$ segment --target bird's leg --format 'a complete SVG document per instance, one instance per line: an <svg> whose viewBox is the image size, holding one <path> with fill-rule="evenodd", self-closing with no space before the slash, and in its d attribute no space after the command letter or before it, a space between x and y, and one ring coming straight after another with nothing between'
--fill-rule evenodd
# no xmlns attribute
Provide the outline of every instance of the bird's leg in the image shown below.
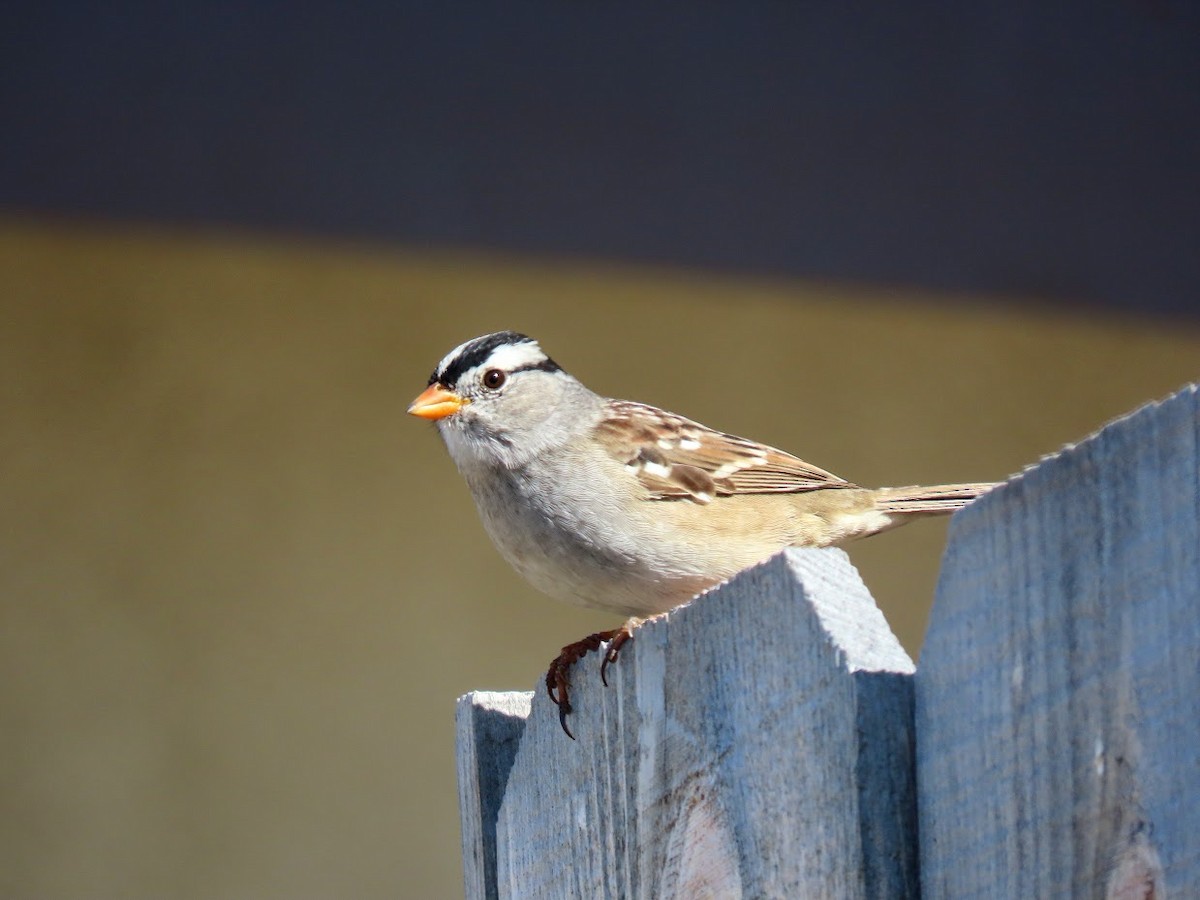
<svg viewBox="0 0 1200 900"><path fill-rule="evenodd" d="M545 679L548 695L551 701L557 705L561 727L568 737L575 739L566 723L566 717L572 710L569 698L569 670L572 665L588 653L598 649L603 642L615 639L622 629L592 633L580 640L563 647L559 655L551 662Z"/></svg>
<svg viewBox="0 0 1200 900"><path fill-rule="evenodd" d="M654 616L649 618L631 617L620 628L591 634L579 641L564 646L559 654L551 663L545 679L548 695L558 708L561 727L569 737L574 738L566 723L566 716L573 710L569 701L569 668L589 652L599 649L601 643L608 642L601 665L601 678L604 685L608 687L607 674L608 666L617 662L621 650L625 643L632 639L634 630L644 623L660 617Z"/></svg>

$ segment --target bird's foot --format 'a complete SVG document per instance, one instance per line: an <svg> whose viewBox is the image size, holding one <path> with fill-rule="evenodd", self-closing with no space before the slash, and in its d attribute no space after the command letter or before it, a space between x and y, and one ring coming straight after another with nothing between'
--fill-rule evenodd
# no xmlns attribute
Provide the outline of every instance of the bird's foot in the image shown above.
<svg viewBox="0 0 1200 900"><path fill-rule="evenodd" d="M571 666L588 653L598 649L602 643L612 639L619 633L620 629L593 633L580 640L564 646L557 657L552 660L546 675L545 682L549 698L558 708L560 724L567 736L574 740L574 736L567 725L566 717L573 710L569 698L569 671Z"/></svg>
<svg viewBox="0 0 1200 900"><path fill-rule="evenodd" d="M558 708L560 724L567 736L574 740L574 736L567 725L566 717L573 710L569 698L569 668L588 653L599 649L604 642L608 643L601 666L601 680L607 686L607 667L617 661L622 646L632 638L633 630L642 620L633 618L617 629L593 633L580 640L562 647L560 654L550 663L545 680L548 696Z"/></svg>

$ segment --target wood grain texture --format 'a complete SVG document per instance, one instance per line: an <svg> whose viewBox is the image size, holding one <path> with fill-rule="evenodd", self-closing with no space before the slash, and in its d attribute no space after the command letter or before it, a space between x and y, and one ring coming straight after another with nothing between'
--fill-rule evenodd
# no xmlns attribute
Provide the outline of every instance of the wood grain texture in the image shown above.
<svg viewBox="0 0 1200 900"><path fill-rule="evenodd" d="M528 692L497 693L479 691L459 697L456 713L456 746L465 893L467 900L493 900L498 897L496 881L496 820L510 772L530 709L532 694Z"/></svg>
<svg viewBox="0 0 1200 900"><path fill-rule="evenodd" d="M1193 386L1162 403L1143 408L1024 473L955 518L917 682L918 780L920 786L921 880L925 898L1019 897L1088 898L1200 897L1200 427L1200 401Z"/></svg>
<svg viewBox="0 0 1200 900"><path fill-rule="evenodd" d="M574 742L566 738L544 693L538 692L509 779L497 827L498 881L501 898L623 898L902 897L916 894L911 664L844 553L837 550L790 550L639 630L610 674L610 688L601 686L595 655L573 669Z"/></svg>

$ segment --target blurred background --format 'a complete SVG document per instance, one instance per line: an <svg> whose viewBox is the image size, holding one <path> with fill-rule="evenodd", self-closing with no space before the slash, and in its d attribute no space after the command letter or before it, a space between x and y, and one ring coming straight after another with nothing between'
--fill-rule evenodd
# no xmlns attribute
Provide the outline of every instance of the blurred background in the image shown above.
<svg viewBox="0 0 1200 900"><path fill-rule="evenodd" d="M442 354L466 338L505 327L527 332L596 391L664 406L722 429L773 443L863 485L1000 479L1200 373L1200 13L1185 2L916 4L587 4L513 3L28 4L6 12L0 39L0 890L4 898L380 898L461 896L453 747L454 698L470 689L532 689L560 644L616 622L543 599L510 572L490 545L433 428L403 414ZM946 528L929 521L852 547L852 557L907 648L918 654Z"/></svg>

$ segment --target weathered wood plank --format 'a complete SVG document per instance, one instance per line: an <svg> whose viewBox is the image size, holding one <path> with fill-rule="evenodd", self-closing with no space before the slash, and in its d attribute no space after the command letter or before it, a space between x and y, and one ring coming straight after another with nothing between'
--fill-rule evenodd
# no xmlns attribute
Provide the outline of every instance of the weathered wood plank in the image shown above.
<svg viewBox="0 0 1200 900"><path fill-rule="evenodd" d="M921 878L925 898L1018 897L1200 897L1200 538L1200 396L1190 387L1164 403L1146 407L1016 478L956 516L917 680L918 780L920 788Z"/></svg>
<svg viewBox="0 0 1200 900"><path fill-rule="evenodd" d="M499 693L473 692L459 698L456 713L456 747L465 890L466 900L493 900L498 897L496 881L496 820L510 772L530 709L532 694L528 692Z"/></svg>
<svg viewBox="0 0 1200 900"><path fill-rule="evenodd" d="M499 895L526 898L617 898L902 897L916 895L911 664L843 552L794 549L736 577L730 583L638 631L616 665L611 688L602 687L594 655L573 669L575 742L561 732L554 708L539 691L509 779L497 829Z"/></svg>

